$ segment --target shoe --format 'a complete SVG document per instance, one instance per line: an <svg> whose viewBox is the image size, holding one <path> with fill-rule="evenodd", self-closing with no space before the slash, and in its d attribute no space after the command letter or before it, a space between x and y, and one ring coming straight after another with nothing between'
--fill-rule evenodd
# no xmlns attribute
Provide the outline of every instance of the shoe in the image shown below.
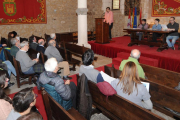
<svg viewBox="0 0 180 120"><path fill-rule="evenodd" d="M73 78L68 76L66 77L64 77L63 75L63 80L71 80Z"/></svg>
<svg viewBox="0 0 180 120"><path fill-rule="evenodd" d="M61 74L61 73L60 69L57 73L57 74Z"/></svg>
<svg viewBox="0 0 180 120"><path fill-rule="evenodd" d="M180 91L180 82L179 82L178 86L175 87L176 90Z"/></svg>
<svg viewBox="0 0 180 120"><path fill-rule="evenodd" d="M172 50L175 50L175 47L171 47Z"/></svg>

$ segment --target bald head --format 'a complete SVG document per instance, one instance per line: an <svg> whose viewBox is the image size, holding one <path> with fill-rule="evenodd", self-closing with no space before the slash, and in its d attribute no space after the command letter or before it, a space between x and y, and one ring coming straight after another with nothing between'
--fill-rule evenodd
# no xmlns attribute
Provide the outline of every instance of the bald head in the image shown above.
<svg viewBox="0 0 180 120"><path fill-rule="evenodd" d="M130 56L136 59L139 59L140 58L140 54L141 54L139 50L138 49L134 49L131 51L131 55Z"/></svg>
<svg viewBox="0 0 180 120"><path fill-rule="evenodd" d="M52 41L51 39L48 43L49 46L54 46L55 48L56 44L56 41L52 39Z"/></svg>
<svg viewBox="0 0 180 120"><path fill-rule="evenodd" d="M44 39L39 39L38 42L39 45L43 45L43 47L45 43Z"/></svg>

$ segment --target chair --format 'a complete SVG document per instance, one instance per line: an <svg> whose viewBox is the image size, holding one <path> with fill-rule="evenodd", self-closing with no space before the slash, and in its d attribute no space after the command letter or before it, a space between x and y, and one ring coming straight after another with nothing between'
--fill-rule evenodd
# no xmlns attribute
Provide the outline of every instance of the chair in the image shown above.
<svg viewBox="0 0 180 120"><path fill-rule="evenodd" d="M9 60L14 66L13 60L13 56L9 53L10 52L5 49L4 50L4 52L6 59L7 60Z"/></svg>
<svg viewBox="0 0 180 120"><path fill-rule="evenodd" d="M23 74L23 73L21 69L21 67L19 61L17 61L13 56L13 61L17 76L16 77L18 87L19 89L21 85L26 84L32 84L32 79L33 77L35 82L36 80L34 76L36 74L27 74L29 75ZM26 78L28 78L28 81L25 81Z"/></svg>
<svg viewBox="0 0 180 120"><path fill-rule="evenodd" d="M78 40L78 32L74 32L73 35L73 41L77 42Z"/></svg>
<svg viewBox="0 0 180 120"><path fill-rule="evenodd" d="M72 108L67 111L57 102L46 92L44 88L41 88L42 92L42 95L46 111L46 112L48 119L49 120L86 120L78 111L73 108Z"/></svg>
<svg viewBox="0 0 180 120"><path fill-rule="evenodd" d="M47 60L48 59L46 55L44 55L41 51L40 54L43 65Z"/></svg>

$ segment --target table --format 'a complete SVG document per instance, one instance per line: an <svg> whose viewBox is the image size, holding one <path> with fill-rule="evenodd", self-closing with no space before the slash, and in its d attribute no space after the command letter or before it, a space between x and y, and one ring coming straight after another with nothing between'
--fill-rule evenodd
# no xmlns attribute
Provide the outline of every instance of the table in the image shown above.
<svg viewBox="0 0 180 120"><path fill-rule="evenodd" d="M136 28L128 28L123 30L126 30L124 31L130 32L132 36L131 37L131 41L128 45L128 46L132 46L136 44L152 45L155 46L160 47L156 50L159 52L163 51L164 49L168 49L167 45L166 44L166 40L167 34L171 32L171 31L154 30L150 29L144 30ZM143 36L142 39L143 40L139 41L137 35L136 37L136 32L143 32L144 34L151 33L159 33L163 35L164 36L162 41L158 42L160 41L156 42L152 42L150 39L146 38L148 39L143 39Z"/></svg>

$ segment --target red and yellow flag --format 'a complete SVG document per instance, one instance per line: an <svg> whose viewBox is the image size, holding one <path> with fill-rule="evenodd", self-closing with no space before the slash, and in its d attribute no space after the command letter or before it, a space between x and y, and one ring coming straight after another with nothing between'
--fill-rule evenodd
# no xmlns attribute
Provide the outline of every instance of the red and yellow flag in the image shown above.
<svg viewBox="0 0 180 120"><path fill-rule="evenodd" d="M134 16L135 8L133 8L132 21L131 28L133 28L134 22Z"/></svg>

